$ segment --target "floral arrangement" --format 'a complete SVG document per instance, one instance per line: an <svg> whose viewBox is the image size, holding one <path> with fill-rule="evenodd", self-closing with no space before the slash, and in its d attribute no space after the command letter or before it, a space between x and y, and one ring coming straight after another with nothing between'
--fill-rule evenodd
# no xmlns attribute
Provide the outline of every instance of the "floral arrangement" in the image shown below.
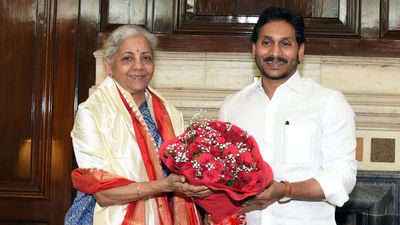
<svg viewBox="0 0 400 225"><path fill-rule="evenodd" d="M241 204L246 198L257 194L263 190L273 179L273 174L271 169L267 163L263 161L256 142L254 138L246 132L232 123L215 120L203 119L190 124L184 133L173 139L164 142L160 149L160 156L165 165L173 172L184 175L189 182L194 185L205 185L213 190L213 194L203 199L195 198L195 201L211 215L211 219L214 224L229 224L227 221L234 220L231 224L245 224L244 213L241 212Z"/></svg>

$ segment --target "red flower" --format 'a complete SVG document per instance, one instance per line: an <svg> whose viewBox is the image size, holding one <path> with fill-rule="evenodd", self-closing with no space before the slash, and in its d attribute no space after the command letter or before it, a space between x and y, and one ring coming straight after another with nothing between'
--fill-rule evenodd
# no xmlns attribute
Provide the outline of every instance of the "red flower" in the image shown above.
<svg viewBox="0 0 400 225"><path fill-rule="evenodd" d="M198 129L194 129L196 133L196 136L199 136L205 133L205 129L203 128L196 128Z"/></svg>
<svg viewBox="0 0 400 225"><path fill-rule="evenodd" d="M224 170L223 172L222 170L221 177L222 181L225 183L229 182L229 181L233 180L233 176L231 172L226 170Z"/></svg>
<svg viewBox="0 0 400 225"><path fill-rule="evenodd" d="M214 157L218 157L221 156L222 153L220 148L214 145L213 145L211 146L210 147L210 152Z"/></svg>
<svg viewBox="0 0 400 225"><path fill-rule="evenodd" d="M168 158L167 158L165 162L164 162L168 168L173 169L171 168L176 169L175 164L174 158L170 157Z"/></svg>
<svg viewBox="0 0 400 225"><path fill-rule="evenodd" d="M224 137L219 137L216 141L217 144L221 145L225 143L226 143L226 141Z"/></svg>
<svg viewBox="0 0 400 225"><path fill-rule="evenodd" d="M242 202L248 197L255 195L262 191L273 180L273 174L271 169L268 164L264 162L259 151L258 146L254 138L240 128L228 122L224 122L216 120L203 120L191 124L185 131L185 132L176 138L164 142L160 149L160 157L165 164L172 172L184 175L191 184L196 185L206 185L215 193L203 199L195 199L199 205L203 207L211 216L213 222L218 223L225 221L231 221L233 215L240 211Z"/></svg>
<svg viewBox="0 0 400 225"><path fill-rule="evenodd" d="M202 143L204 142L205 138L203 137L197 136L196 138L196 142L197 144Z"/></svg>
<svg viewBox="0 0 400 225"><path fill-rule="evenodd" d="M201 165L205 165L205 164L214 162L214 156L212 154L208 153L204 153L202 154L197 158L197 162Z"/></svg>
<svg viewBox="0 0 400 225"><path fill-rule="evenodd" d="M224 157L226 157L230 155L237 156L235 155L239 154L239 150L238 150L237 146L231 145L227 147L226 146L224 153L223 152Z"/></svg>
<svg viewBox="0 0 400 225"><path fill-rule="evenodd" d="M246 166L250 166L253 161L253 158L250 152L245 152L241 154L240 155L238 158L238 163L241 164L245 165Z"/></svg>
<svg viewBox="0 0 400 225"><path fill-rule="evenodd" d="M215 183L219 181L220 181L220 175L219 171L215 170L205 170L204 172L204 176L202 180L205 182L210 183Z"/></svg>
<svg viewBox="0 0 400 225"><path fill-rule="evenodd" d="M192 167L191 168L191 164L184 164L182 167L182 171L184 176L187 177L196 177L198 173L198 171Z"/></svg>
<svg viewBox="0 0 400 225"><path fill-rule="evenodd" d="M193 143L192 142L189 146L189 152L195 154L200 153L201 149L200 151L199 146L197 142Z"/></svg>
<svg viewBox="0 0 400 225"><path fill-rule="evenodd" d="M212 123L210 123L210 127L216 130L223 132L225 132L227 128L223 122L219 121L215 121Z"/></svg>
<svg viewBox="0 0 400 225"><path fill-rule="evenodd" d="M246 174L243 180L245 180L246 185L243 186L243 190L245 191L249 191L254 189L259 188L259 182L260 184L259 177L254 173L249 173L247 174Z"/></svg>

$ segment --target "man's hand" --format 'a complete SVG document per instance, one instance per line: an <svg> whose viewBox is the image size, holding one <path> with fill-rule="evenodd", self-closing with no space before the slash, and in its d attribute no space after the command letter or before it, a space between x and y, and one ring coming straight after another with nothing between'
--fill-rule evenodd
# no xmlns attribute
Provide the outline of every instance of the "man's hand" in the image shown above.
<svg viewBox="0 0 400 225"><path fill-rule="evenodd" d="M285 189L284 184L282 184L274 180L266 189L259 194L250 199L243 204L243 211L248 212L256 210L261 210L266 208L270 205L277 201L278 199L284 195L285 191Z"/></svg>
<svg viewBox="0 0 400 225"><path fill-rule="evenodd" d="M286 185L280 182L274 180L264 191L252 198L247 201L243 204L243 211L247 212L255 210L261 210L266 208L270 205L277 201L286 194ZM324 193L321 187L317 181L313 178L307 180L298 182L291 182L292 190L292 195L293 199L305 201L321 201L325 199Z"/></svg>

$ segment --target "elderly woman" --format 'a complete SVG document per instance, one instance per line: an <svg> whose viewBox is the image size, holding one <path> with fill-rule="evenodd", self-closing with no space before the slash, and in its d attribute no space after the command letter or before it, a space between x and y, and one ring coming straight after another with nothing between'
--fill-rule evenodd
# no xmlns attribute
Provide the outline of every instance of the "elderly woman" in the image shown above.
<svg viewBox="0 0 400 225"><path fill-rule="evenodd" d="M79 107L71 134L73 141L75 155L79 168L74 170L72 174L74 188L78 188L78 194L71 208L66 216L65 224L157 224L169 225L174 224L197 224L201 223L195 206L188 196L204 197L212 193L206 186L193 186L185 182L185 177L169 173L162 166L158 156L158 149L163 141L183 132L183 123L182 114L169 104L153 89L148 86L152 78L154 70L154 49L157 41L154 35L139 26L127 25L118 28L110 35L103 48L105 56L104 65L109 75L93 94L83 103Z"/></svg>

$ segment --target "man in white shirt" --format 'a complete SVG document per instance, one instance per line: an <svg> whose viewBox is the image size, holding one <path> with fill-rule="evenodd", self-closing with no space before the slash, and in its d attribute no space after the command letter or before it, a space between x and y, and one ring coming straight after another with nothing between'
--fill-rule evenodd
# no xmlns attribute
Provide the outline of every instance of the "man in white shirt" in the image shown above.
<svg viewBox="0 0 400 225"><path fill-rule="evenodd" d="M267 8L262 14L254 28L252 36L252 53L261 75L260 80L248 86L239 92L226 98L219 112L219 119L231 122L248 131L257 141L265 161L269 163L274 171L275 181L261 193L244 204L244 209L247 213L247 225L336 225L334 215L336 206L341 206L347 201L356 181L357 164L355 158L355 150L356 144L354 114L342 93L323 87L309 79L301 78L297 70L297 66L304 57L305 42L303 18L286 9L278 8Z"/></svg>

